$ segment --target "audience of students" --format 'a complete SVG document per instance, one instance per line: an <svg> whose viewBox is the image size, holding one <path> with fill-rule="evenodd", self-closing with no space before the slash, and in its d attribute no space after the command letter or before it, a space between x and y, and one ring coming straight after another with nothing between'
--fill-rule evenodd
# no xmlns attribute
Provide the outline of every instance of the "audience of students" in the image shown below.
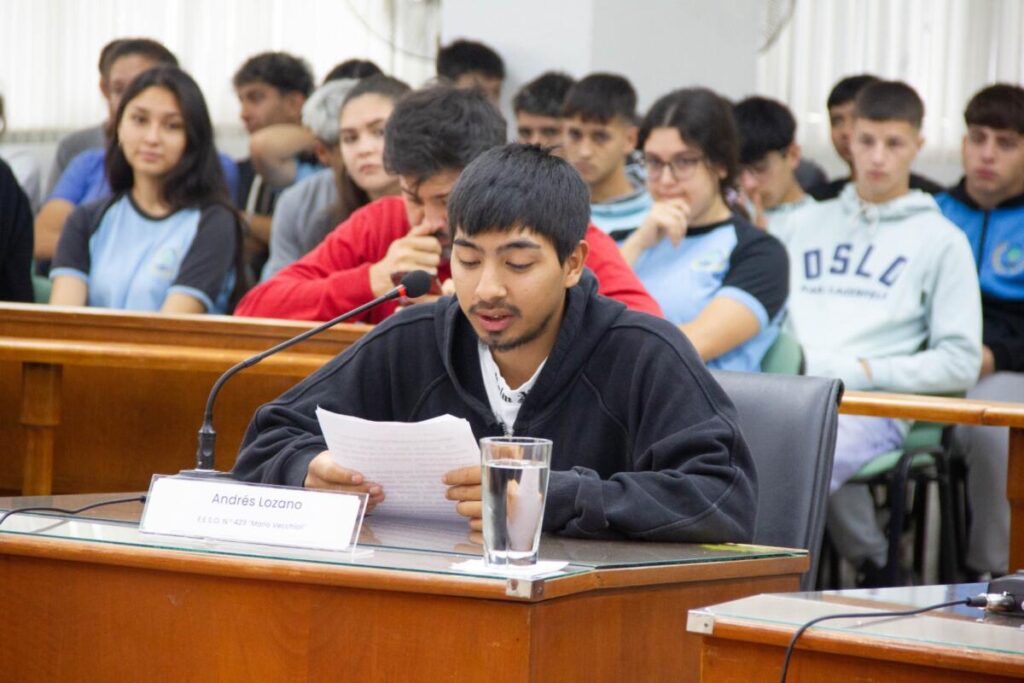
<svg viewBox="0 0 1024 683"><path fill-rule="evenodd" d="M447 82L458 88L480 88L494 104L498 104L505 75L504 62L498 53L483 43L465 40L457 40L439 49L436 59L436 72L439 79Z"/></svg>
<svg viewBox="0 0 1024 683"><path fill-rule="evenodd" d="M384 169L398 176L403 197L384 197L356 211L309 254L249 292L237 307L240 315L326 320L388 292L405 272L417 269L429 270L442 282L449 280L451 239L447 214L447 199L460 172L482 152L505 142L506 124L500 113L479 89L461 90L442 85L414 92L399 100L385 128ZM659 309L630 270L609 238L593 228L586 233L590 247L586 263L598 277L601 292L640 310L658 314ZM363 316L364 321L379 322L394 312L397 305L393 301L374 308Z"/></svg>
<svg viewBox="0 0 1024 683"><path fill-rule="evenodd" d="M172 65L151 68L133 79L125 91L112 124L112 135L104 161L113 197L85 203L72 212L60 238L50 274L53 283L51 304L182 313L229 312L233 290L240 285L241 227L230 200L213 141L213 129L202 93L190 76Z"/></svg>
<svg viewBox="0 0 1024 683"><path fill-rule="evenodd" d="M764 230L774 218L791 213L814 201L802 188L796 176L801 159L801 148L796 142L796 121L787 107L780 102L762 97L749 97L734 105L733 113L740 141L739 158L741 167L739 183L753 223Z"/></svg>
<svg viewBox="0 0 1024 683"><path fill-rule="evenodd" d="M517 142L551 148L554 154L564 157L564 129L561 111L566 95L575 81L568 75L558 72L546 72L523 86L513 98L512 104L516 122Z"/></svg>
<svg viewBox="0 0 1024 683"><path fill-rule="evenodd" d="M858 92L853 113L849 146L855 180L844 188L838 200L811 205L784 222L769 225L787 246L791 262L788 326L803 348L807 374L842 378L847 388L914 393L966 391L976 380L981 362L981 315L978 282L970 247L961 231L943 217L934 199L925 192L909 188L910 168L923 142L919 131L925 109L915 90L900 82L875 81ZM901 445L909 427L905 420L840 414L827 526L840 554L858 567L863 585L877 585L887 557L887 544L875 518L874 503L865 485L845 484L866 462Z"/></svg>
<svg viewBox="0 0 1024 683"><path fill-rule="evenodd" d="M695 88L676 91L659 99L650 109L641 126L640 138L647 170L647 184L655 203L640 225L621 243L622 254L660 305L671 322L676 323L710 366L724 369L758 371L763 357L778 335L780 314L787 298L787 256L780 243L733 212L725 194L734 185L738 171L738 140L728 102L709 89Z"/></svg>
<svg viewBox="0 0 1024 683"><path fill-rule="evenodd" d="M999 84L984 88L972 97L964 113L967 131L962 144L963 179L951 190L936 197L942 212L964 232L972 248L980 282L982 309L982 359L979 383L967 391L968 398L1024 403L1024 89L1017 85ZM971 512L966 564L974 574L1006 574L1009 562L1009 503L1003 494L1007 475L1008 429L995 427L959 426L955 429L959 449L963 452L968 469L967 485Z"/></svg>
<svg viewBox="0 0 1024 683"><path fill-rule="evenodd" d="M638 227L651 208L652 199L641 178L627 173L627 160L637 147L637 98L634 88L626 78L613 74L599 73L589 75L573 85L566 94L562 109L566 156L591 188L591 221L617 241L623 240Z"/></svg>
<svg viewBox="0 0 1024 683"><path fill-rule="evenodd" d="M299 56L267 51L248 59L232 78L250 140L250 157L236 166L217 152L203 95L169 50L152 40L131 38L108 42L97 65L109 119L61 139L51 173L53 189L36 216L8 166L0 161L0 300L32 301L31 258L53 259L51 303L174 312L230 312L270 242L263 282L239 301L238 315L325 320L387 291L409 270L424 269L437 276L436 289L420 300L380 305L362 319L381 323L399 308L414 308L401 319L429 321L435 308L414 305L456 294L445 316L463 316L461 336L477 340L485 385L490 367L498 390L524 398L545 375L549 353L564 361L574 356L559 344L575 306L594 307L594 291L675 324L708 367L756 371L783 324L802 346L807 374L842 378L847 388L919 393L968 392L968 397L1024 402L1024 88L1002 84L981 89L966 106L962 180L949 191L910 171L920 147L923 104L911 87L864 74L841 79L827 101L833 147L849 168L849 176L814 185L815 167L800 154L794 116L781 102L754 95L734 104L705 87L676 90L658 99L638 124L637 95L626 77L599 72L576 81L561 72L546 72L521 87L512 101L520 144L505 147L506 125L496 108L506 70L500 55L484 44L460 39L439 49L436 66L441 84L414 91L364 59L336 65L314 94L312 71ZM846 483L869 459L901 445L909 425L901 420L841 415L827 524L842 556L856 565L860 584L877 585L888 551L867 489ZM1007 429L960 427L955 442L967 459L971 522L967 565L978 575L1007 572L1008 513L1005 489ZM238 472L264 481L346 487L353 479L307 449L293 459L266 456L264 431L250 431ZM509 283L536 277L496 248L516 236L537 244L528 261L559 267L566 309L546 295L514 303ZM564 234L538 218L552 212L573 218L554 198L573 204L585 194L565 185L565 165L550 155L565 157L589 190L590 223L570 250ZM453 493L461 497L473 486L472 473L453 473ZM580 521L559 512L549 528L573 534ZM475 272L494 259L504 276ZM675 359L689 368L691 351L683 343ZM637 533L620 519L612 525L622 534ZM621 476L599 465L597 480ZM518 237L508 248L518 256L524 247ZM566 192L553 192L540 178L548 178ZM449 199L458 215L450 224Z"/></svg>
<svg viewBox="0 0 1024 683"><path fill-rule="evenodd" d="M330 166L282 193L275 213L270 257L262 279L268 278L313 249L337 226L359 208L379 198L400 194L397 178L385 170L383 160L385 126L397 99L409 91L408 85L396 79L377 74L350 85L351 81L337 81L323 85L321 90L332 88L332 94L320 99L315 92L304 111L304 122L317 133L318 142L326 147L328 133L335 138L329 153L320 159ZM307 110L317 110L316 122Z"/></svg>

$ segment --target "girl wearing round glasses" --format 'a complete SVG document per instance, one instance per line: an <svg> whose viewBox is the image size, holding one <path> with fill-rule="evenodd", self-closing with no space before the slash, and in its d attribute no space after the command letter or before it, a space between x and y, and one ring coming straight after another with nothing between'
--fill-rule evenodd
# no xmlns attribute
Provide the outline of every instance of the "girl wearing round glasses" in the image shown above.
<svg viewBox="0 0 1024 683"><path fill-rule="evenodd" d="M785 249L777 239L761 231L731 209L729 198L738 176L738 138L729 103L707 88L680 89L660 98L650 109L640 127L640 144L644 154L648 187L655 203L640 227L621 243L622 253L669 318L685 333L709 366L730 370L759 371L762 358L777 336L781 316L788 293L788 263Z"/></svg>

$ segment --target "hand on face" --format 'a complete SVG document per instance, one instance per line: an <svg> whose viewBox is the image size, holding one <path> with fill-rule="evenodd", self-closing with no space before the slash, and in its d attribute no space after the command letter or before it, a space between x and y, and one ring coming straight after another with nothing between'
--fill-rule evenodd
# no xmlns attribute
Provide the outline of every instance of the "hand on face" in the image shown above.
<svg viewBox="0 0 1024 683"><path fill-rule="evenodd" d="M376 297L384 294L394 286L393 274L409 272L415 270L424 270L435 275L442 258L442 246L432 227L422 223L411 229L407 235L391 243L384 258L370 268L371 287Z"/></svg>
<svg viewBox="0 0 1024 683"><path fill-rule="evenodd" d="M690 215L690 206L686 201L680 198L673 198L654 203L651 210L641 225L631 238L635 237L647 248L654 247L663 237L668 237L674 246L678 246L686 236Z"/></svg>
<svg viewBox="0 0 1024 683"><path fill-rule="evenodd" d="M384 500L385 495L381 486L373 482L366 481L361 473L347 469L337 464L331 457L329 451L323 451L310 462L304 482L304 487L309 488L332 490L353 493L369 493L366 512L370 511L378 504Z"/></svg>

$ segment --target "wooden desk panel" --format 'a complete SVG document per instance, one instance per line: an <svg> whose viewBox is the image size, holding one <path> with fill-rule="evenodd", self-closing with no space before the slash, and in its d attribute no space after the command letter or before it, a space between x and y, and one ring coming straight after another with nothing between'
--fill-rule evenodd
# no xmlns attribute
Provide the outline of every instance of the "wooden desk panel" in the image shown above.
<svg viewBox="0 0 1024 683"><path fill-rule="evenodd" d="M503 579L245 558L0 534L0 602L6 609L0 624L0 671L12 680L55 681L72 680L265 681L352 680L395 681L698 681L698 638L685 633L686 610L708 602L795 588L808 563L804 556L637 568L636 585L630 583L632 569L594 570L542 583L542 589L524 597L509 594Z"/></svg>
<svg viewBox="0 0 1024 683"><path fill-rule="evenodd" d="M1024 636L1019 632L1024 620L1000 615L987 615L981 610L960 608L961 612L939 611L908 617L886 617L826 621L807 630L798 641L787 675L788 683L855 680L864 683L899 681L955 682L1024 680ZM786 648L797 626L823 614L914 609L983 592L984 584L840 591L749 597L728 604L714 605L691 613L689 630L702 633L701 656L702 681L713 683L779 679Z"/></svg>
<svg viewBox="0 0 1024 683"><path fill-rule="evenodd" d="M194 465L196 433L210 388L221 372L237 362L311 327L311 323L241 319L219 316L172 316L11 304L0 306L0 443L6 447L0 461L0 489L37 494L145 489L153 472L174 472ZM364 325L342 325L241 373L225 387L218 402L214 425L218 432L218 467L230 468L254 408L278 396L360 337L370 328ZM110 453L129 454L114 459Z"/></svg>

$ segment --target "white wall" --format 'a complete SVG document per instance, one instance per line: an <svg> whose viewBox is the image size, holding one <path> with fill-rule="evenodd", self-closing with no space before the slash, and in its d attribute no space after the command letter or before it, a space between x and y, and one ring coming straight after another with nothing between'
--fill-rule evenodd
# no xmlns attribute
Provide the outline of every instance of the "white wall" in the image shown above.
<svg viewBox="0 0 1024 683"><path fill-rule="evenodd" d="M638 3L609 0L442 0L442 44L457 38L477 39L495 48L506 62L507 77L502 99L506 105L520 85L548 69L563 70L577 78L598 70L617 72L629 78L637 89L641 110L670 89L699 83L711 87L733 98L754 92L756 80L756 52L763 0L644 0Z"/></svg>

